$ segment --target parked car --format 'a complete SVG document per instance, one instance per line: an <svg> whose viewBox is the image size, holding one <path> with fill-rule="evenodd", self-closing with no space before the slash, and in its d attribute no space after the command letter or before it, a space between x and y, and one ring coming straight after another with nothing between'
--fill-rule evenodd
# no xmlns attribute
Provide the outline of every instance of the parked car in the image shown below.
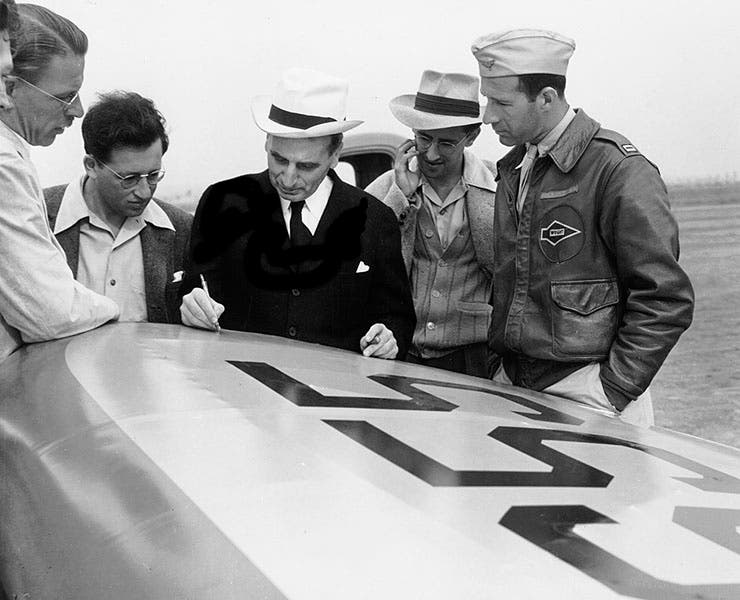
<svg viewBox="0 0 740 600"><path fill-rule="evenodd" d="M363 189L381 174L393 168L394 157L396 150L405 139L401 135L384 132L348 133L344 138L344 145L338 170L341 177L346 181Z"/></svg>

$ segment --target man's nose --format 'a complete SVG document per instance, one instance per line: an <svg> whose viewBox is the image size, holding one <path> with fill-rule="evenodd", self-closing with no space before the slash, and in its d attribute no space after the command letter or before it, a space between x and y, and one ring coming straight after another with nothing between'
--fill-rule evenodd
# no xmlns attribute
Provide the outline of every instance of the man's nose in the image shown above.
<svg viewBox="0 0 740 600"><path fill-rule="evenodd" d="M150 199L153 195L156 186L151 186L147 181L146 177L141 177L138 182L136 188L136 194L139 198L144 199Z"/></svg>
<svg viewBox="0 0 740 600"><path fill-rule="evenodd" d="M296 176L296 169L291 165L289 165L283 170L282 179L283 184L287 187L292 187L296 181L297 177Z"/></svg>
<svg viewBox="0 0 740 600"><path fill-rule="evenodd" d="M495 112L493 108L491 103L489 102L486 106L483 117L483 122L486 124L496 124L499 120L498 116Z"/></svg>
<svg viewBox="0 0 740 600"><path fill-rule="evenodd" d="M438 148L438 143L435 139L423 154L424 154L427 160L433 161L439 158L440 156Z"/></svg>
<svg viewBox="0 0 740 600"><path fill-rule="evenodd" d="M66 114L75 118L81 118L84 114L84 108L80 97L78 95L72 104L65 110Z"/></svg>

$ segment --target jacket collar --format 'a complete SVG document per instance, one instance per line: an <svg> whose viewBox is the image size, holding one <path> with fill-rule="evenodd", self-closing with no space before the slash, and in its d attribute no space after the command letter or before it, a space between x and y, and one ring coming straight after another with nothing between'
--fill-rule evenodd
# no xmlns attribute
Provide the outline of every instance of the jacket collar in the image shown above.
<svg viewBox="0 0 740 600"><path fill-rule="evenodd" d="M464 151L463 171L461 179L463 186L466 192L470 186L488 191L495 193L496 186L495 177L489 168L467 147ZM419 185L420 188L422 184L431 185L423 174L421 174ZM409 204L415 204L417 200L413 197L409 199Z"/></svg>
<svg viewBox="0 0 740 600"><path fill-rule="evenodd" d="M591 118L581 109L576 109L576 115L555 144L548 153L557 167L564 173L568 173L580 159L594 136L600 128L600 124Z"/></svg>
<svg viewBox="0 0 740 600"><path fill-rule="evenodd" d="M467 186L471 186L490 191L495 192L496 187L495 178L493 174L487 166L473 152L466 148L464 152L463 182Z"/></svg>
<svg viewBox="0 0 740 600"><path fill-rule="evenodd" d="M600 128L600 124L588 116L583 109L575 109L575 116L553 147L549 150L548 155L559 170L567 174L578 162L596 133ZM518 178L518 173L515 169L516 165L520 164L527 148L523 144L514 148L499 161L500 171L505 171L510 168Z"/></svg>

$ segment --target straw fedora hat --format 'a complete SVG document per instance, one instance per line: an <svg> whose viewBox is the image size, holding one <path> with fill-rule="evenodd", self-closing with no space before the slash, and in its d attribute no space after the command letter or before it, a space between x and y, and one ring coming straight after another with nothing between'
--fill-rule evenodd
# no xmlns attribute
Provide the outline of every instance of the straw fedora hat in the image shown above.
<svg viewBox="0 0 740 600"><path fill-rule="evenodd" d="M361 124L362 120L346 120L346 104L349 84L344 80L313 70L301 68L291 68L284 73L276 88L274 95L257 96L252 103L252 115L257 126L266 133L281 137L294 138L310 138L331 135L345 132Z"/></svg>
<svg viewBox="0 0 740 600"><path fill-rule="evenodd" d="M390 101L389 108L398 121L413 129L428 130L482 123L482 111L479 100L479 78L470 75L459 73L443 73L430 70L423 71L418 93L398 96Z"/></svg>

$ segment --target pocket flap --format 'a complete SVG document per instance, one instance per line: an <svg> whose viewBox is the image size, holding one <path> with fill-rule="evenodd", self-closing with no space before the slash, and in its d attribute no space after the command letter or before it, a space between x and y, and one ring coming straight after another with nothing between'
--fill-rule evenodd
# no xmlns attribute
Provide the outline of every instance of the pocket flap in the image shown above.
<svg viewBox="0 0 740 600"><path fill-rule="evenodd" d="M619 291L617 281L613 279L607 280L591 280L556 282L551 282L551 296L556 305L563 309L583 315L588 315L602 308L619 303Z"/></svg>
<svg viewBox="0 0 740 600"><path fill-rule="evenodd" d="M555 199L564 197L578 192L578 184L563 190L555 190L542 192L539 197L544 200L547 199Z"/></svg>
<svg viewBox="0 0 740 600"><path fill-rule="evenodd" d="M487 315L491 314L492 310L492 306L490 304L482 302L472 302L458 301L457 306L458 310L464 313L479 315Z"/></svg>

